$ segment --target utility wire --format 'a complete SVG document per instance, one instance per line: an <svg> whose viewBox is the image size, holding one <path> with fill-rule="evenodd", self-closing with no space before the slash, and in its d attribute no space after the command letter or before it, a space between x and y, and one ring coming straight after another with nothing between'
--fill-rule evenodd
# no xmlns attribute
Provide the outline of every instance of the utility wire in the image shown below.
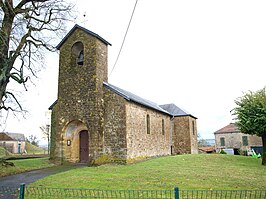
<svg viewBox="0 0 266 199"><path fill-rule="evenodd" d="M125 42L126 37L131 23L135 10L138 2L138 0L136 0L131 16L129 23L127 27L126 32L123 39L120 49L115 62L109 75L109 77L110 77L114 69L115 68L120 56L121 52L123 48L123 46Z"/></svg>

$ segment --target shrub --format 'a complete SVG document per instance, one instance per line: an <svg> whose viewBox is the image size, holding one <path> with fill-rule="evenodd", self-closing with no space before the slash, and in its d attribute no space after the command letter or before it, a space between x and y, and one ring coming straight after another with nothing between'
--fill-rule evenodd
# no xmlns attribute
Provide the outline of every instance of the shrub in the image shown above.
<svg viewBox="0 0 266 199"><path fill-rule="evenodd" d="M221 149L220 154L228 154L222 149Z"/></svg>

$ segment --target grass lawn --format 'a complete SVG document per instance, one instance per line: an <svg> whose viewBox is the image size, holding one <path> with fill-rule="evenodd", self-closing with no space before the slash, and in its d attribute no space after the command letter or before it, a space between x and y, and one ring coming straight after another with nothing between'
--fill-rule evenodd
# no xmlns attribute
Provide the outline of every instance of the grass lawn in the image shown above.
<svg viewBox="0 0 266 199"><path fill-rule="evenodd" d="M41 148L37 146L33 145L28 142L26 142L26 148L27 154L48 154L48 151L43 149L44 148Z"/></svg>
<svg viewBox="0 0 266 199"><path fill-rule="evenodd" d="M0 158L6 156L6 155L10 155L10 153L6 151L3 147L0 147Z"/></svg>
<svg viewBox="0 0 266 199"><path fill-rule="evenodd" d="M50 163L48 160L48 158L34 158L32 159L27 159L11 160L7 161L9 162L13 162L15 166L14 167L10 166L6 167L4 166L0 166L0 176L4 176L14 174L37 169L54 166L54 164Z"/></svg>
<svg viewBox="0 0 266 199"><path fill-rule="evenodd" d="M181 189L204 189L227 190L248 190L252 189L259 190L266 190L266 167L261 165L261 160L243 156L224 155L216 154L210 155L203 154L201 155L181 155L157 158L130 165L104 165L97 167L88 167L76 169L50 176L37 181L31 185L37 186L41 186L57 188L90 188L114 190L121 189L140 190L173 189L176 185Z"/></svg>

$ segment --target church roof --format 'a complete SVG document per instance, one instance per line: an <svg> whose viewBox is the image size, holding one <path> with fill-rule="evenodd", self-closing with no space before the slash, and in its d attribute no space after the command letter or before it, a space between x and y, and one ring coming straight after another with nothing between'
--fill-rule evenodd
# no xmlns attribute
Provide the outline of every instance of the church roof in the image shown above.
<svg viewBox="0 0 266 199"><path fill-rule="evenodd" d="M151 108L169 115L172 115L169 112L165 110L155 103L140 97L128 91L122 89L111 84L104 82L104 86L122 97L127 100L129 101L133 101L134 102L145 106Z"/></svg>
<svg viewBox="0 0 266 199"><path fill-rule="evenodd" d="M197 119L197 118L189 113L183 109L180 108L175 105L176 104L170 103L172 104L168 104L160 105L161 109L162 108L171 114L171 115L176 116L189 116L193 117Z"/></svg>
<svg viewBox="0 0 266 199"><path fill-rule="evenodd" d="M190 114L184 110L178 107L174 104L171 104L159 105L153 102L140 97L130 92L113 85L105 82L102 84L108 89L119 95L128 101L131 101L137 103L146 107L148 107L161 112L175 117L180 116L190 116L196 119L198 119L196 117ZM55 105L57 104L57 100L47 109L52 110Z"/></svg>
<svg viewBox="0 0 266 199"><path fill-rule="evenodd" d="M114 92L122 97L128 101L131 101L139 104L153 109L169 115L172 116L176 117L181 116L190 116L196 119L198 119L196 117L190 114L186 111L178 107L174 104L169 104L159 105L153 102L140 97L130 92L113 85L105 82L102 84L108 89ZM57 104L57 99L49 108L49 110L52 110L55 105Z"/></svg>
<svg viewBox="0 0 266 199"><path fill-rule="evenodd" d="M240 131L236 125L235 123L230 123L230 124L220 129L215 132L214 133L214 134L229 133L235 133L240 132Z"/></svg>
<svg viewBox="0 0 266 199"><path fill-rule="evenodd" d="M77 24L74 25L74 26L62 40L56 47L59 51L60 48L71 34L77 29L81 29L82 30L88 34L95 37L100 40L107 45L111 45L110 46L112 45L107 41L97 34Z"/></svg>

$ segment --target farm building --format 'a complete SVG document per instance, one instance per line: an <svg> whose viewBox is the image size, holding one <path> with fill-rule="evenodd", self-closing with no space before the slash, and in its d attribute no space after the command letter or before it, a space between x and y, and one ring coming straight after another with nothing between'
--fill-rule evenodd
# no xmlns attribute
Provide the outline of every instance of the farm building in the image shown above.
<svg viewBox="0 0 266 199"><path fill-rule="evenodd" d="M20 154L25 152L26 141L25 138L24 134L16 133L1 132L0 135L0 146L6 149L8 152L16 154Z"/></svg>
<svg viewBox="0 0 266 199"><path fill-rule="evenodd" d="M125 163L148 157L159 156L164 156L173 154L198 153L196 117L190 114L173 104L159 105L113 85L108 82L108 66L107 62L109 42L98 35L76 24L57 47L60 52L58 87L58 99L48 108L52 110L51 129L51 158L58 161L77 162L85 162L89 164L100 164L108 162L121 162Z"/></svg>
<svg viewBox="0 0 266 199"><path fill-rule="evenodd" d="M247 151L252 149L256 152L262 154L262 138L255 135L250 135L241 133L237 126L233 123L230 123L230 124L214 132L215 138L216 147L216 151L218 152L222 149L230 153L237 155L242 151Z"/></svg>

